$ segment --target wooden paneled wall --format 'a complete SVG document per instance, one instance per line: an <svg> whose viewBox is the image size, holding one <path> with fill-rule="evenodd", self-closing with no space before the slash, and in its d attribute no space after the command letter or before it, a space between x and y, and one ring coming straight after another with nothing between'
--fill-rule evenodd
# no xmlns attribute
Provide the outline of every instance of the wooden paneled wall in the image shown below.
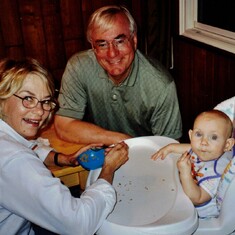
<svg viewBox="0 0 235 235"><path fill-rule="evenodd" d="M86 39L86 27L89 16L94 10L104 5L117 4L121 4L127 6L135 18L140 29L140 33L139 43L139 47L144 47L144 35L141 31L144 27L142 26L144 21L144 1L138 0L9 0L0 0L0 58L10 57L15 59L19 59L27 56L35 58L48 68L54 75L59 84L63 72L67 61L70 56L76 52L86 49L90 47Z"/></svg>
<svg viewBox="0 0 235 235"><path fill-rule="evenodd" d="M188 141L188 130L192 127L194 119L200 112L212 109L219 103L231 97L235 96L235 55L188 39L178 36L174 37L174 68L173 72L178 91L178 96L180 104L183 121L184 136L183 140Z"/></svg>
<svg viewBox="0 0 235 235"><path fill-rule="evenodd" d="M0 58L9 57L18 59L27 56L33 57L37 59L47 67L55 76L58 86L67 61L70 56L76 52L90 47L86 40L85 35L86 26L88 18L93 11L99 7L110 4L122 4L128 7L136 20L138 25L138 46L143 52L145 49L147 24L146 9L146 2L161 2L161 0L77 0L0 0ZM188 140L187 135L188 129L192 127L193 121L196 115L200 112L212 108L218 103L235 95L235 60L234 55L222 51L196 42L177 35L178 25L178 0L169 1L172 5L175 28L175 34L173 39L174 49L174 68L172 72L176 82L183 121L184 135L183 140Z"/></svg>

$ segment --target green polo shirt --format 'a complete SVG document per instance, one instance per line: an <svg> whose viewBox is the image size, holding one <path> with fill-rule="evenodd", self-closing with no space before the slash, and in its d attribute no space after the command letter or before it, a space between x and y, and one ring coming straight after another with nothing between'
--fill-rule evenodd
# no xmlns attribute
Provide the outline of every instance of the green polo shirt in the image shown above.
<svg viewBox="0 0 235 235"><path fill-rule="evenodd" d="M115 85L108 77L106 73L97 61L93 51L89 50L78 53L71 57L67 64L61 83L61 89L59 97L60 108L57 113L59 115L88 121L109 130L126 133L134 137L138 136L161 135L177 139L181 137L182 133L181 115L180 114L175 84L168 71L162 67L159 63L153 63L148 60L137 50L130 74L124 82L119 85Z"/></svg>

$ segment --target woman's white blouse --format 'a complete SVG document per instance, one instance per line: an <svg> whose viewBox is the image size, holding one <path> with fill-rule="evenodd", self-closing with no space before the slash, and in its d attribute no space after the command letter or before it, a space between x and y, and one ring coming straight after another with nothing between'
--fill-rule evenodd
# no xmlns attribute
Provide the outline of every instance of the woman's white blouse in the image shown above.
<svg viewBox="0 0 235 235"><path fill-rule="evenodd" d="M59 234L76 235L80 234L85 235L93 235L108 215L112 210L116 201L116 196L114 188L106 181L102 179L98 179L94 184L87 188L80 198L76 198L72 197L68 188L62 184L58 178L54 178L50 172L32 149L36 143L25 139L16 132L2 120L0 120L0 147L1 151L0 162L0 234L5 234L10 235L17 234L21 235L34 234L32 230L30 221L40 226Z"/></svg>

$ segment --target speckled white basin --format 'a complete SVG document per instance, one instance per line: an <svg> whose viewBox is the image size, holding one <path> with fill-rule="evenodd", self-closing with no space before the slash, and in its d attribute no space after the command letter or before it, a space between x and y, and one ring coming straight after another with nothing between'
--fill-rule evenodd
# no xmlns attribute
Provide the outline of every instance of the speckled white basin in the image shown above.
<svg viewBox="0 0 235 235"><path fill-rule="evenodd" d="M129 161L118 170L115 174L113 185L117 192L117 202L115 208L98 231L96 235L135 235L160 234L188 235L193 233L196 229L198 225L198 221L196 211L192 203L184 193L181 186L176 165L177 156L173 155L169 155L165 160L159 160L155 161L151 160L151 155L164 145L176 141L166 137L152 136L150 137L143 137L133 138L125 141L129 147ZM100 172L100 168L96 170L90 171L87 182L87 187L96 180Z"/></svg>

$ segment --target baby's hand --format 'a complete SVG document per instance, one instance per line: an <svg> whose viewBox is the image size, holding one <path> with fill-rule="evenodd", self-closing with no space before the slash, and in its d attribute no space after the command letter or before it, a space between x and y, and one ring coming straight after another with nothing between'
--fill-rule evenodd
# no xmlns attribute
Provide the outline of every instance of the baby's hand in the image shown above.
<svg viewBox="0 0 235 235"><path fill-rule="evenodd" d="M159 150L153 155L152 155L151 159L155 160L159 158L161 159L165 159L166 156L171 153L182 154L186 151L189 151L190 147L191 148L190 144L173 143L172 143L170 144L169 144Z"/></svg>
<svg viewBox="0 0 235 235"><path fill-rule="evenodd" d="M159 159L159 158L163 160L169 153L173 152L173 148L172 150L173 144L169 144L160 149L154 154L151 156L151 159L155 160Z"/></svg>
<svg viewBox="0 0 235 235"><path fill-rule="evenodd" d="M181 154L183 155L178 159L177 164L178 169L181 174L190 175L191 175L191 163L190 159L191 155L187 152L183 153L185 154Z"/></svg>

